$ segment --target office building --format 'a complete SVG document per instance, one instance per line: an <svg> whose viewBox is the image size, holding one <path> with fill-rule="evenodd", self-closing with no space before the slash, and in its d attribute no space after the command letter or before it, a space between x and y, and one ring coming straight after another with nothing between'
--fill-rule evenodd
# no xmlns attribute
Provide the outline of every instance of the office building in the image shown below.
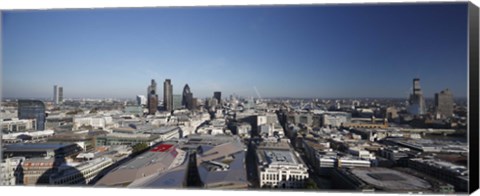
<svg viewBox="0 0 480 196"><path fill-rule="evenodd" d="M152 79L151 81L151 85L149 85L147 93L147 102L148 114L154 115L157 111L158 105L158 101L157 88L155 80Z"/></svg>
<svg viewBox="0 0 480 196"><path fill-rule="evenodd" d="M23 157L12 157L14 158L9 158L2 160L4 161L0 163L0 186L10 186L22 183L22 179L20 179L21 173L20 175L20 170L22 162L26 159Z"/></svg>
<svg viewBox="0 0 480 196"><path fill-rule="evenodd" d="M455 187L455 191L460 192L465 192L468 190L469 178L469 171L467 167L440 160L434 159L429 159L415 158L408 160L408 167L428 175L437 179L441 180L454 186Z"/></svg>
<svg viewBox="0 0 480 196"><path fill-rule="evenodd" d="M63 101L63 87L55 85L54 86L54 91L53 100L54 104L61 104Z"/></svg>
<svg viewBox="0 0 480 196"><path fill-rule="evenodd" d="M221 92L220 91L216 91L215 93L214 91L214 96L213 96L217 101L218 104L221 104Z"/></svg>
<svg viewBox="0 0 480 196"><path fill-rule="evenodd" d="M194 101L193 94L190 90L190 88L187 83L183 89L182 100L182 105L186 108L190 110L194 109L197 106L194 106Z"/></svg>
<svg viewBox="0 0 480 196"><path fill-rule="evenodd" d="M166 111L170 112L173 111L173 87L170 79L166 79L164 83L164 96L163 100L165 112Z"/></svg>
<svg viewBox="0 0 480 196"><path fill-rule="evenodd" d="M96 141L96 146L106 146L123 145L127 145L132 146L139 143L145 143L151 146L161 141L160 137L156 135L146 134L135 134L115 133L111 133L109 134L97 136Z"/></svg>
<svg viewBox="0 0 480 196"><path fill-rule="evenodd" d="M23 119L21 120L17 118L12 118L14 119L2 119L0 122L1 131L4 133L19 132L30 130L34 129L36 124L36 120L34 119Z"/></svg>
<svg viewBox="0 0 480 196"><path fill-rule="evenodd" d="M182 105L186 107L187 107L188 103L188 101L189 101L187 97L190 92L191 94L190 88L188 84L186 84L183 89L182 98Z"/></svg>
<svg viewBox="0 0 480 196"><path fill-rule="evenodd" d="M21 119L33 119L36 121L35 128L37 130L44 130L45 128L46 115L45 110L45 106L43 102L38 100L18 100L18 118Z"/></svg>
<svg viewBox="0 0 480 196"><path fill-rule="evenodd" d="M351 121L351 114L346 112L326 112L322 115L321 122L322 126L327 127L327 126L336 127L340 127L346 123L352 122Z"/></svg>
<svg viewBox="0 0 480 196"><path fill-rule="evenodd" d="M414 80L413 78L413 92L410 96L408 110L409 113L415 115L422 115L426 113L426 107L424 98L423 93L420 86L420 80L419 78L415 78Z"/></svg>
<svg viewBox="0 0 480 196"><path fill-rule="evenodd" d="M63 87L59 87L58 90L58 97L59 103L60 105L63 101L64 96L63 95Z"/></svg>
<svg viewBox="0 0 480 196"><path fill-rule="evenodd" d="M177 110L182 108L182 95L173 95L173 110Z"/></svg>
<svg viewBox="0 0 480 196"><path fill-rule="evenodd" d="M137 95L136 97L136 101L138 106L146 106L147 104L147 98L145 96L141 95Z"/></svg>
<svg viewBox="0 0 480 196"><path fill-rule="evenodd" d="M427 192L431 192L432 186L430 183L420 178L398 171L391 169L380 167L373 167L371 168L352 168L348 169L344 168L334 170L332 177L332 181L335 188L366 191L373 191L402 192L415 192L420 193Z"/></svg>
<svg viewBox="0 0 480 196"><path fill-rule="evenodd" d="M50 176L50 184L57 185L64 185L87 184L97 176L101 172L105 169L110 166L114 163L112 159L104 157L98 158L88 161L79 164L74 167L70 166L60 167L58 171Z"/></svg>
<svg viewBox="0 0 480 196"><path fill-rule="evenodd" d="M258 167L259 183L259 187L286 188L304 188L305 183L309 176L306 166L300 158L296 156L290 145L285 142L264 142L256 149L256 155Z"/></svg>
<svg viewBox="0 0 480 196"><path fill-rule="evenodd" d="M82 151L81 147L74 143L56 143L50 142L48 143L25 143L13 144L5 145L3 152L3 156L6 158L14 157L37 158L41 158L64 157L70 157L76 155Z"/></svg>
<svg viewBox="0 0 480 196"><path fill-rule="evenodd" d="M33 158L31 159L25 159L25 160L21 166L22 166L23 171L23 178L20 179L24 185L49 184L49 176L53 174L56 170L55 168L59 166L57 161L56 163L54 158Z"/></svg>
<svg viewBox="0 0 480 196"><path fill-rule="evenodd" d="M445 89L447 90L443 90L439 93L436 93L435 96L435 105L436 113L437 117L441 119L451 117L453 114L454 104L453 95L449 89Z"/></svg>

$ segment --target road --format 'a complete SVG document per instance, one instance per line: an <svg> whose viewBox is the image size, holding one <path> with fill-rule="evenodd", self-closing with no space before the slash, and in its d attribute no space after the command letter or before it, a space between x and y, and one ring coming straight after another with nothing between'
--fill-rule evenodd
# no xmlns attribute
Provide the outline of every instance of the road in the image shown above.
<svg viewBox="0 0 480 196"><path fill-rule="evenodd" d="M309 169L308 168L309 178L311 179L316 183L318 188L321 189L331 189L331 182L328 178L324 177L318 175L318 172L315 171L315 167L313 167L305 155L303 151L304 150L296 149L294 150L299 153L300 157L307 166Z"/></svg>

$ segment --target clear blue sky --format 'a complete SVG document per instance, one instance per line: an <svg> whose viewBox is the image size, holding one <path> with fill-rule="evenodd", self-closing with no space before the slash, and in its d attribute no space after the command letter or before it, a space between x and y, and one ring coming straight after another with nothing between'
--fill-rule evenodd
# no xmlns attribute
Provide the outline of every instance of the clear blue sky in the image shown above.
<svg viewBox="0 0 480 196"><path fill-rule="evenodd" d="M450 4L313 6L158 8L9 11L2 13L3 65L3 97L52 97L54 84L64 86L64 97L104 97L133 98L138 94L145 94L151 79L157 80L160 98L163 91L163 80L171 78L175 94L180 94L184 85L188 83L195 97L213 96L213 91L222 91L223 97L233 93L244 96L255 96L255 86L263 97L407 97L414 77L420 77L425 96L429 97L446 88L451 89L456 97L466 97L467 90L467 3Z"/></svg>

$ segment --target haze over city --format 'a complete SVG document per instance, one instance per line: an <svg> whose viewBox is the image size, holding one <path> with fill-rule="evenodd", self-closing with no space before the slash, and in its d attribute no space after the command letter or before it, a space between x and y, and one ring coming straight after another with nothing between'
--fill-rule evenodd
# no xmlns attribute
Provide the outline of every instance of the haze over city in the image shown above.
<svg viewBox="0 0 480 196"><path fill-rule="evenodd" d="M196 97L210 97L213 91L221 91L226 95L257 96L253 88L257 88L262 97L390 97L407 98L411 90L411 79L419 76L425 97L433 97L434 93L449 88L455 97L467 97L467 7L463 4L430 4L426 5L399 5L385 6L369 5L327 6L219 7L104 9L21 11L7 11L3 13L3 59L2 96L27 98L36 97L50 98L52 94L52 86L56 84L65 87L65 98L86 97L100 98L105 97L132 98L136 95L146 93L150 80L162 81L168 78L172 80L174 94L181 94L183 86L188 83Z"/></svg>

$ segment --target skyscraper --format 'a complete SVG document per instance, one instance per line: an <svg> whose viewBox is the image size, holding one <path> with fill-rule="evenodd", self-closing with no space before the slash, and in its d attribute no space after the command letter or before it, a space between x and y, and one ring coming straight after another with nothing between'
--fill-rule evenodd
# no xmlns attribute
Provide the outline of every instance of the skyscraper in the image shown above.
<svg viewBox="0 0 480 196"><path fill-rule="evenodd" d="M165 110L171 112L173 109L173 88L170 79L166 79L164 83L164 106Z"/></svg>
<svg viewBox="0 0 480 196"><path fill-rule="evenodd" d="M221 92L220 91L216 91L215 93L214 91L214 98L217 99L217 103L220 104L221 104Z"/></svg>
<svg viewBox="0 0 480 196"><path fill-rule="evenodd" d="M193 93L191 92L189 87L187 83L184 87L182 97L182 105L186 107L187 109L191 110L195 108L196 107L193 102L194 102Z"/></svg>
<svg viewBox="0 0 480 196"><path fill-rule="evenodd" d="M18 118L21 119L35 119L36 123L35 126L37 131L38 130L44 130L45 126L46 116L45 110L45 106L43 102L38 100L18 100Z"/></svg>
<svg viewBox="0 0 480 196"><path fill-rule="evenodd" d="M155 114L157 110L158 104L158 95L156 94L157 86L156 88L156 83L154 79L151 80L151 84L148 88L147 93L147 103L148 113L151 114Z"/></svg>
<svg viewBox="0 0 480 196"><path fill-rule="evenodd" d="M63 101L63 87L59 87L58 90L58 97L59 103L62 103Z"/></svg>
<svg viewBox="0 0 480 196"><path fill-rule="evenodd" d="M426 109L425 102L422 91L421 90L420 83L420 79L418 78L414 78L413 81L413 92L410 96L409 103L408 112L411 114L418 115L422 115L426 113Z"/></svg>
<svg viewBox="0 0 480 196"><path fill-rule="evenodd" d="M453 95L449 89L447 89L435 94L435 105L436 113L439 117L440 118L444 118L451 117L453 114L454 104Z"/></svg>
<svg viewBox="0 0 480 196"><path fill-rule="evenodd" d="M187 107L188 102L187 99L187 94L191 92L190 89L189 85L187 84L186 84L183 89L182 98L182 105L186 107Z"/></svg>
<svg viewBox="0 0 480 196"><path fill-rule="evenodd" d="M54 104L58 104L62 103L63 99L63 87L55 85L54 86L54 91L53 100Z"/></svg>

